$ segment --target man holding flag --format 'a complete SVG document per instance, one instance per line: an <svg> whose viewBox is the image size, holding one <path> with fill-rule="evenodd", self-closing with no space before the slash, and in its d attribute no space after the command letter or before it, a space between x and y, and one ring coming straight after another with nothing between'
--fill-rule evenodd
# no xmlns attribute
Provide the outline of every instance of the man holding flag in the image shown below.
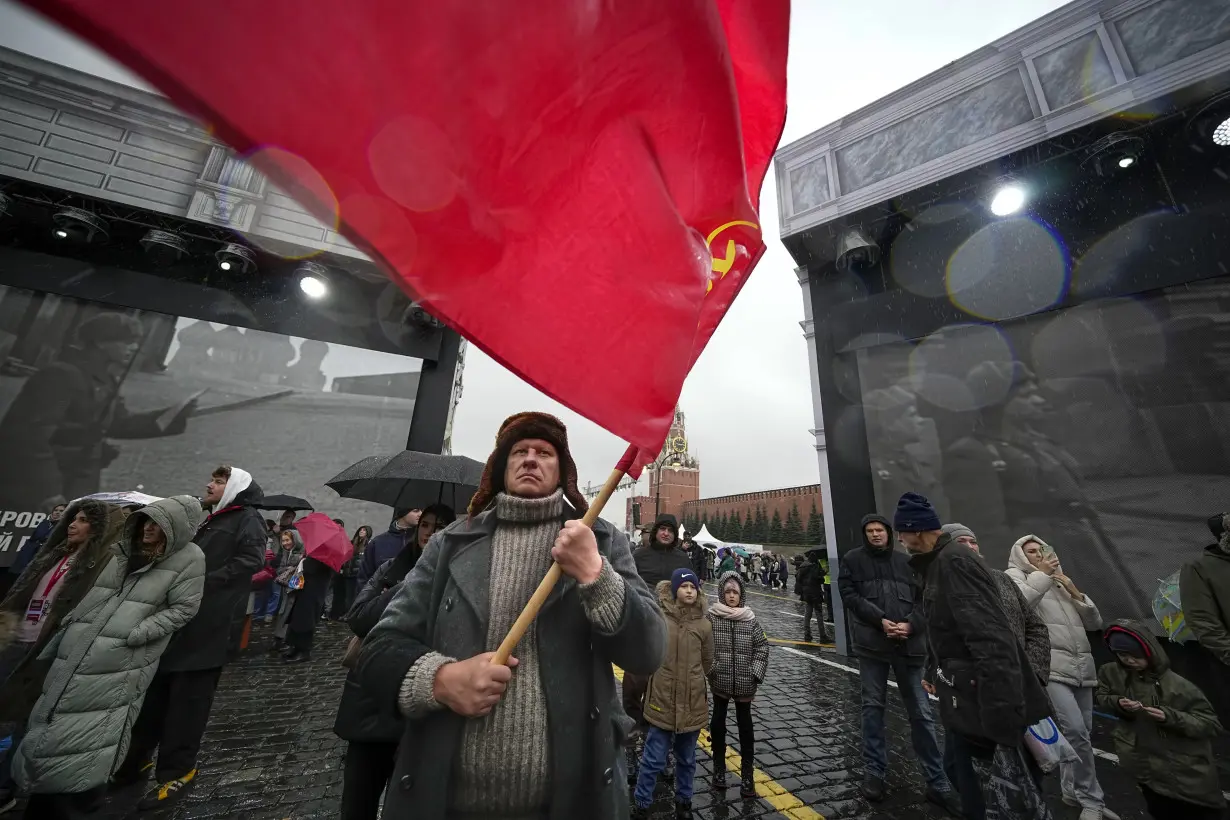
<svg viewBox="0 0 1230 820"><path fill-rule="evenodd" d="M359 664L359 679L378 702L408 718L384 811L390 817L449 818L628 817L628 799L620 750L630 722L619 707L611 664L644 676L657 670L665 650L665 625L656 600L637 573L626 538L601 518L592 529L575 518L586 511L563 423L544 413L520 413L503 422L468 516L430 539L426 550L365 641ZM554 560L564 574L505 667L491 657Z"/></svg>
<svg viewBox="0 0 1230 820"><path fill-rule="evenodd" d="M595 516L624 472L634 476L662 448L684 380L766 248L758 212L759 193L784 125L789 0L616 0L598 4L561 0L516 4L485 0L387 3L382 0L320 0L306 16L297 0L179 0L170 14L153 0L23 0L129 65L380 265L417 303L532 385L631 444L584 522L569 521L555 490L583 511L561 424L547 416L507 421L491 461L484 508L435 537L363 653L363 679L418 729L387 797L390 813L439 820L475 805L477 816L552 818L624 818L628 804L615 753L623 739L609 663L648 675L662 652L661 615L632 564L626 541ZM501 562L515 560L495 543L544 536L555 527L554 563L527 603L520 585L537 571L538 551L501 576L517 580L515 594L489 583ZM542 697L548 710L587 729L562 736L554 719L547 744L524 699ZM485 770L495 779L467 795L449 791L447 773ZM505 767L485 758L483 736L512 751L510 726L522 735ZM327 70L303 70L304 52L329 54ZM514 623L507 617L519 599L526 607ZM494 662L476 652L499 643Z"/></svg>

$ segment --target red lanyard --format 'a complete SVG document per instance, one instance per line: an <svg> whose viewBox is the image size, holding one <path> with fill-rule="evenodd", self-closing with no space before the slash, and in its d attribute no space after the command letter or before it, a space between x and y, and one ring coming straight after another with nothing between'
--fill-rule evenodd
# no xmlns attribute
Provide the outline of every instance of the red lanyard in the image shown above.
<svg viewBox="0 0 1230 820"><path fill-rule="evenodd" d="M43 598L47 598L55 587L69 570L71 567L71 555L66 555L52 573L49 581L43 593Z"/></svg>

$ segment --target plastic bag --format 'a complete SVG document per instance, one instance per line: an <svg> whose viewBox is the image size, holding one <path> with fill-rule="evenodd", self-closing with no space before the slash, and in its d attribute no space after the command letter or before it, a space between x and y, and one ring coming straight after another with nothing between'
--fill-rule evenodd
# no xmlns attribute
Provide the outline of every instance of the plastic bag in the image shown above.
<svg viewBox="0 0 1230 820"><path fill-rule="evenodd" d="M295 573L291 576L287 584L288 590L300 590L304 587L303 566L302 559L297 566Z"/></svg>
<svg viewBox="0 0 1230 820"><path fill-rule="evenodd" d="M1043 772L1048 773L1052 772L1063 762L1075 762L1080 758L1060 731L1052 718L1048 717L1030 727L1025 734L1025 744Z"/></svg>

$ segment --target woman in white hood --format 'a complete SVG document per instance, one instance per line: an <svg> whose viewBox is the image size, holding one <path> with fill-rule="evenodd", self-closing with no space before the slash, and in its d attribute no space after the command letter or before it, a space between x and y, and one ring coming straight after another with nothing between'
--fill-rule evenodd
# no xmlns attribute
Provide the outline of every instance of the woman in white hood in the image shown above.
<svg viewBox="0 0 1230 820"><path fill-rule="evenodd" d="M1026 535L1013 545L1006 574L1018 585L1027 603L1047 626L1051 643L1048 692L1059 727L1079 755L1079 760L1073 764L1065 763L1062 768L1063 802L1081 807L1080 820L1118 820L1118 816L1105 808L1103 792L1096 778L1095 758L1091 741L1093 696L1097 683L1096 667L1086 632L1102 629L1102 618L1095 604L1063 571L1057 553L1036 535Z"/></svg>

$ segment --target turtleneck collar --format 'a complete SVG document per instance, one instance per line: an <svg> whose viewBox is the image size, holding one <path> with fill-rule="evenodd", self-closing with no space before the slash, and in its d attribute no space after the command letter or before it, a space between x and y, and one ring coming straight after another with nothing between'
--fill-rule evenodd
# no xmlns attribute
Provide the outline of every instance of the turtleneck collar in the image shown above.
<svg viewBox="0 0 1230 820"><path fill-rule="evenodd" d="M563 489L559 488L549 496L538 498L526 498L513 496L503 492L497 495L495 508L497 519L502 522L531 523L539 523L553 519L562 518L564 511L564 498Z"/></svg>

